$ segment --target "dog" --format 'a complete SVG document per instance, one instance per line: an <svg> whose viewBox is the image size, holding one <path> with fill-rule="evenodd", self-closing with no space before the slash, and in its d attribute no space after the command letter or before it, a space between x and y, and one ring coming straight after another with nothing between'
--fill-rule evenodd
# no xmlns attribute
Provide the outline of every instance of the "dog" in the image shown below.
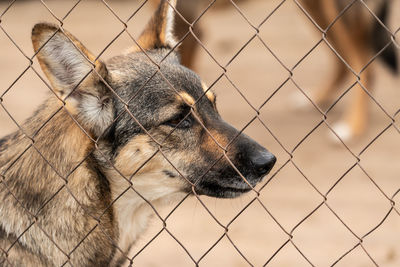
<svg viewBox="0 0 400 267"><path fill-rule="evenodd" d="M387 20L390 7L390 0L365 1L367 5L381 22L371 15L370 12L361 1L347 0L322 0L318 1L306 0L302 0L298 2L304 7L306 12L319 27L324 30L327 29L327 39L330 44L344 61L352 68L355 73L359 75L360 84L355 85L351 90L351 100L347 109L344 113L342 120L332 127L343 141L348 141L356 139L366 131L368 119L368 103L370 98L366 90L370 93L372 89L371 85L375 74L373 66L368 66L369 63L377 54L393 73L398 73L397 51L391 40L391 36L380 23L387 24ZM331 80L313 95L310 97L320 106L329 106L332 98L339 89L341 84L349 77L355 80L357 79L343 62L336 60L335 69ZM327 27L332 23L334 24L329 28Z"/></svg>
<svg viewBox="0 0 400 267"><path fill-rule="evenodd" d="M32 41L36 57L54 92L19 130L0 140L0 266L59 266L67 264L74 266L121 266L127 258L126 254L147 226L156 209L189 194L204 195L220 198L233 198L251 190L269 173L276 161L275 156L255 141L223 121L216 108L216 97L201 80L197 74L180 64L178 55L174 49L177 45L173 35L173 25L176 1L163 0L137 41L140 49L132 49L105 62L94 56L70 33L55 25L44 23L35 24L32 31Z"/></svg>

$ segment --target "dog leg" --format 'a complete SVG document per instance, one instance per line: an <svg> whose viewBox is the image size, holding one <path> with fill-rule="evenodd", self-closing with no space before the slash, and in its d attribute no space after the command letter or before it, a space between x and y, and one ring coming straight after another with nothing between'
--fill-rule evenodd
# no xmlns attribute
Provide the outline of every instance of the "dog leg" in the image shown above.
<svg viewBox="0 0 400 267"><path fill-rule="evenodd" d="M338 10L334 1L328 0L315 1L309 0L302 0L301 4L305 9L307 13L311 16L315 23L319 25L322 29L326 29L328 26L335 18L338 14ZM339 61L335 65L334 75L325 85L311 94L311 99L320 107L326 106L332 98L334 92L338 90L340 85L345 79L347 76L347 67ZM337 44L337 37L335 38L331 32L336 31L335 35L342 35L342 31L345 31L345 35L347 32L340 21L340 23L337 22L328 32L328 39L340 55L342 49ZM304 97L300 98L296 95L293 99L296 107L301 108L305 106L308 102Z"/></svg>
<svg viewBox="0 0 400 267"><path fill-rule="evenodd" d="M367 128L368 116L368 108L369 96L361 86L360 84L356 84L350 91L350 97L351 99L340 121L334 125L334 129L343 141L349 141L363 134ZM365 43L366 39L354 40L351 36L352 31L342 31L349 34L342 34L340 42L335 42L335 36L332 40L332 43L336 46L339 53L356 73L362 70L370 57L370 53ZM372 67L370 65L360 73L360 82L366 90L371 90L370 86L373 73ZM348 73L347 66L340 64L343 68L342 73ZM339 84L331 85L336 87L334 88L339 88ZM351 73L352 80L355 80L355 76ZM341 77L344 79L345 75Z"/></svg>
<svg viewBox="0 0 400 267"><path fill-rule="evenodd" d="M327 41L355 72L360 72L368 61L370 54L368 46L369 35L367 30L368 22L365 17L360 16L356 24L350 23L341 18L337 20L327 32ZM365 131L368 118L368 95L358 83L351 91L351 102L339 123L335 124L333 128L343 141L347 141L359 136ZM325 90L319 96L317 95L316 100L320 103L327 100L331 92L339 88L339 83L343 81L349 68L344 64L340 63L340 66L331 82ZM334 1L328 0L320 0L321 15L330 23L335 20L339 13ZM369 89L370 81L372 73L371 67L367 68L360 73L360 81L366 89ZM352 13L359 9L356 5L352 7Z"/></svg>
<svg viewBox="0 0 400 267"><path fill-rule="evenodd" d="M347 68L344 64L340 63L337 63L335 67L336 68L334 73L332 79L330 79L328 83L319 90L316 91L312 97L312 98L316 103L319 106L325 106L329 105L329 100L331 100L334 93L338 90L340 86L344 81L347 76L348 78L348 72Z"/></svg>
<svg viewBox="0 0 400 267"><path fill-rule="evenodd" d="M369 96L361 86L362 85L358 84L353 88L351 90L351 100L344 115L342 120L334 125L333 128L343 141L347 141L358 137L364 133L367 127L368 118L368 114ZM365 89L370 90L371 79L372 77L370 69L365 69L360 76L360 81Z"/></svg>

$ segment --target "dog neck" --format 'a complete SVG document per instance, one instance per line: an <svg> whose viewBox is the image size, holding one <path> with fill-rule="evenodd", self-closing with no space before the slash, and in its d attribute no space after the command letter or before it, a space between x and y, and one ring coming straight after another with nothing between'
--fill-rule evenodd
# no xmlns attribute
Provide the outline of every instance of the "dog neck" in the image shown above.
<svg viewBox="0 0 400 267"><path fill-rule="evenodd" d="M133 176L131 184L116 171L113 169L106 172L110 184L113 202L113 207L115 219L117 220L119 232L119 236L117 245L118 249L113 261L120 263L127 259L129 251L136 241L147 228L151 219L154 215L159 214L160 209L166 205L184 198L186 194L181 192L176 186L166 186L167 183L171 184L171 178L166 178L162 172L155 171L151 173L141 174Z"/></svg>

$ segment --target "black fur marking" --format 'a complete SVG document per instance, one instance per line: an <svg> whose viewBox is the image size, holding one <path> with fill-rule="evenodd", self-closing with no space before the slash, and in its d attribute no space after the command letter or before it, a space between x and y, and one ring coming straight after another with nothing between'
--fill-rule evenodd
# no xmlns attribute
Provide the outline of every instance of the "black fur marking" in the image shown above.
<svg viewBox="0 0 400 267"><path fill-rule="evenodd" d="M104 140L111 144L111 151L112 155L114 154L117 148L117 147L115 143L115 123L113 123L110 127L110 128L106 130L106 132L103 136Z"/></svg>
<svg viewBox="0 0 400 267"><path fill-rule="evenodd" d="M163 170L163 173L169 177L172 178L176 178L177 176L173 173L167 170Z"/></svg>
<svg viewBox="0 0 400 267"><path fill-rule="evenodd" d="M0 226L0 239L3 239L7 237L7 234L3 228L3 227Z"/></svg>
<svg viewBox="0 0 400 267"><path fill-rule="evenodd" d="M19 177L23 177L22 170L18 169L14 175L10 177L6 177L7 184L10 183L9 186L12 184L14 188L18 188L20 192L25 192L22 194L16 193L16 196L19 200L22 206L33 213L37 213L40 208L50 199L52 194L46 194L42 192L33 192L32 190L28 190L29 187L27 187L25 181ZM12 192L7 191L4 197L1 201L7 201L7 198L13 198Z"/></svg>
<svg viewBox="0 0 400 267"><path fill-rule="evenodd" d="M98 178L99 194L100 194L99 199L105 199L107 203L106 204L107 208L111 202L111 191L109 182L104 173L100 170L99 165L92 153L88 158L87 157L86 164L87 168L91 170L95 173ZM113 219L113 210L110 208L108 208L107 212L111 219L111 222Z"/></svg>
<svg viewBox="0 0 400 267"><path fill-rule="evenodd" d="M0 226L0 239L2 240L6 240L11 244L15 242L16 242L20 245L21 245L20 241L19 241L17 236L11 233L11 234L6 232L3 227ZM0 255L1 257L1 253Z"/></svg>
<svg viewBox="0 0 400 267"><path fill-rule="evenodd" d="M0 139L0 152L5 151L8 147L8 143L7 145L8 140L13 140L17 138L18 134L19 133L13 133L11 134L10 134Z"/></svg>
<svg viewBox="0 0 400 267"><path fill-rule="evenodd" d="M0 140L0 151L4 151L5 150L5 146L3 149L3 145L6 143L7 139L5 138L1 139Z"/></svg>
<svg viewBox="0 0 400 267"><path fill-rule="evenodd" d="M114 219L114 211L111 205L111 191L109 182L105 175L101 170L97 161L93 154L90 154L85 163L88 169L89 169L95 173L98 181L98 187L99 199L104 199L104 205L103 209L104 209L105 216L109 217L110 222L113 223ZM97 251L92 259L90 259L90 262L93 263L93 266L105 266L109 263L116 253L116 249L114 245L112 247L112 251L111 255L106 256L101 252ZM108 233L109 236L112 233Z"/></svg>

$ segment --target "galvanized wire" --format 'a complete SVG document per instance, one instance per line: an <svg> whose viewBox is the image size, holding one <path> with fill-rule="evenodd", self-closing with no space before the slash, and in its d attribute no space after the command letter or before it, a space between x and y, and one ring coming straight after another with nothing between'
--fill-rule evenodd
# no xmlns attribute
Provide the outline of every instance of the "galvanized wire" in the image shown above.
<svg viewBox="0 0 400 267"><path fill-rule="evenodd" d="M0 106L29 141L29 145L1 174L0 183L21 206L32 219L32 223L13 241L9 247L0 248L1 253L8 262L7 256L21 237L35 224L66 258L64 265L68 264L72 254L97 227L106 235L101 222L102 217L127 191L132 190L147 203L163 226L143 247L138 249L133 256L128 256L129 251L124 251L117 246L117 241L109 237L110 241L125 258L130 265L134 265L136 257L164 232L171 236L189 257L195 266L199 265L208 253L214 249L225 236L237 252L250 266L254 266L251 258L246 257L229 234L229 228L253 203L258 202L266 213L270 216L282 232L286 235L286 239L272 255L266 260L264 265L268 265L281 251L285 247L291 244L310 266L316 266L299 245L293 239L298 228L322 207L326 207L358 242L334 261L331 266L338 264L347 254L360 247L374 265L378 266L377 262L363 243L364 239L379 228L392 212L400 216L400 212L394 200L400 189L390 197L376 182L374 178L364 167L360 157L389 129L393 128L400 134L400 129L396 125L396 117L400 110L391 115L363 84L360 77L365 70L389 45L394 44L398 49L399 45L396 36L400 29L392 31L377 17L363 0L352 0L326 28L321 28L298 0L283 0L257 25L253 24L250 20L234 1L229 2L251 28L255 32L234 54L225 64L220 63L213 54L196 34L193 29L203 16L207 12L214 6L216 0L211 1L191 24L175 9L176 14L187 24L188 31L172 50L176 50L177 46L189 36L193 36L203 51L208 54L220 69L221 73L209 87L202 97L224 76L251 108L254 115L232 140L226 145L219 144L200 119L196 118L200 124L218 147L225 152L204 172L204 176L220 160L224 158L245 182L250 185L226 154L232 142L254 122L258 121L280 146L289 158L276 169L258 190L251 188L256 195L226 224L222 223L213 213L202 199L197 195L194 184L187 179L173 164L163 151L163 142L171 135L174 130L162 141L157 141L145 128L129 110L130 103L157 73L168 83L172 91L178 92L160 70L160 64L165 58L159 62L155 62L138 43L131 33L127 23L144 7L148 0L143 1L135 11L124 21L106 0L99 1L98 5L106 7L122 26L122 30L106 45L96 57L96 61L125 32L157 68L153 75L137 91L133 97L127 101L121 98L96 70L92 61L85 57L92 66L92 70L83 77L81 83L90 73L95 73L107 87L125 106L124 111L116 117L109 127L122 115L127 114L135 121L157 146L157 151L143 163L130 177L126 177L114 166L112 162L108 162L129 185L125 189L102 213L101 217L96 217L82 205L85 213L94 219L97 223L71 251L63 251L41 225L37 215L61 190L66 189L74 200L79 204L78 200L68 186L68 177L74 173L88 158L97 149L99 138L95 139L89 134L84 129L68 111L65 107L66 98L60 99L47 82L35 68L32 63L38 52L30 57L22 50L18 44L8 33L2 25L2 18L7 12L12 12L11 8L17 1L13 0L0 16L0 28L10 41L26 59L28 65L12 83L3 92L0 96ZM341 18L356 2L360 2L389 35L390 39L385 47L371 58L367 64L357 73L334 47L327 38L327 34L337 20ZM387 201L391 205L384 217L364 235L357 235L345 220L327 202L332 191L353 168L359 168ZM341 139L327 120L330 112L337 103L358 85L379 108L391 122L374 137L357 153L350 148L345 141ZM326 111L322 110L298 83L293 75L299 65L324 42L329 48L354 76L355 80L331 105ZM321 38L292 66L287 66L260 35L260 27L268 23L272 15L281 8L283 4L290 1L294 2L321 34ZM352 156L354 160L351 166L338 177L330 188L325 192L318 188L296 162L295 151L318 129L324 125L340 140L343 146ZM287 78L257 107L252 104L239 87L233 81L227 72L231 64L254 39L258 39L264 47L266 52L273 56L286 72ZM320 120L291 148L285 146L278 135L273 132L260 116L262 110L289 81L293 83L298 90L313 106L320 116ZM67 112L76 125L80 128L94 145L94 149L87 152L86 156L66 175L62 175L46 158L35 144L35 138L42 128L50 122L54 116L62 111ZM302 177L320 197L319 203L290 229L286 229L268 208L260 197L273 179L288 165L292 165ZM30 149L34 149L51 168L64 183L34 214L22 204L6 183L7 171ZM4 98L13 88L16 83L30 69L34 72L62 103L61 107L45 121L43 125L32 134L28 134L4 105ZM134 186L132 181L137 173L157 154L161 155L169 162L179 175L192 186L192 193L187 195L178 203L165 218L159 212ZM219 227L224 231L206 251L198 258L194 257L191 252L168 228L167 220L173 212L193 194ZM62 18L57 17L44 0L39 1L58 22L59 31L64 31L63 25L65 19L69 17L79 5L82 0L78 0Z"/></svg>

